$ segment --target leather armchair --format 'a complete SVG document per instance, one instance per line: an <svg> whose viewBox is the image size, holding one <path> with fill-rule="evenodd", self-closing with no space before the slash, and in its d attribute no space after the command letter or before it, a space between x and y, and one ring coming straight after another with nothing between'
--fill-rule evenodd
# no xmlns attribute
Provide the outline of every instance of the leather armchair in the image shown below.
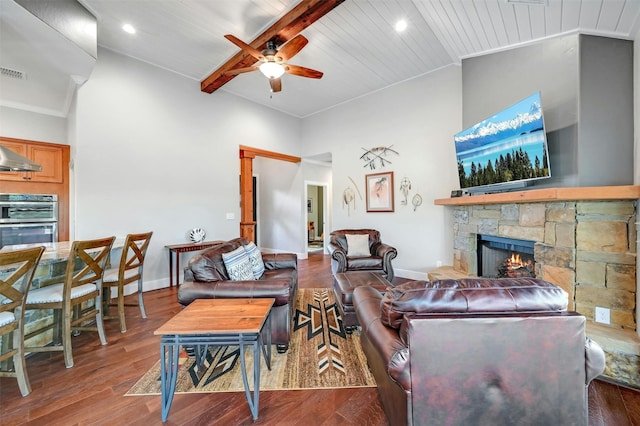
<svg viewBox="0 0 640 426"><path fill-rule="evenodd" d="M271 335L272 343L277 345L277 350L282 353L287 351L290 340L298 284L297 265L297 255L290 253L262 253L265 270L263 276L256 280L238 281L230 280L221 255L249 243L246 239L237 238L210 248L193 257L184 271L184 281L180 286L178 292L178 302L185 306L197 299L210 298L275 298L275 303L271 310Z"/></svg>
<svg viewBox="0 0 640 426"><path fill-rule="evenodd" d="M367 285L354 289L354 306L362 328L361 341L370 368L376 380L379 396L391 425L440 425L563 424L588 425L588 385L605 367L604 351L597 343L585 337L585 317L575 312L567 311L568 293L553 284L534 279L466 279L428 282L416 281L389 288L384 295Z"/></svg>
<svg viewBox="0 0 640 426"><path fill-rule="evenodd" d="M344 229L331 232L328 246L328 250L331 256L331 265L333 274L352 271L371 271L380 273L390 282L393 280L394 272L391 261L397 256L397 249L381 242L379 231L370 229ZM349 257L348 254L347 234L366 234L369 238L369 246L370 256L365 256Z"/></svg>

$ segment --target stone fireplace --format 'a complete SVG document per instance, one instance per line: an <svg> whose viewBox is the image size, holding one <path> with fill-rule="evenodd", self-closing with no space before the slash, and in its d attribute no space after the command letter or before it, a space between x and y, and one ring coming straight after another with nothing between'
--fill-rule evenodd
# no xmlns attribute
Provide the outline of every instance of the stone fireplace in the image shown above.
<svg viewBox="0 0 640 426"><path fill-rule="evenodd" d="M569 309L579 312L589 320L588 330L598 329L608 338L615 335L614 349L604 346L609 360L605 375L640 389L640 340L637 333L636 235L637 201L640 196L640 188L636 186L622 187L572 188L546 189L436 200L436 204L450 206L453 228L453 270L457 273L470 276L484 275L487 265L480 264L486 257L484 239L506 240L513 239L528 241L532 247L535 277L554 283L564 289L569 294ZM594 324L596 306L610 309L610 325Z"/></svg>

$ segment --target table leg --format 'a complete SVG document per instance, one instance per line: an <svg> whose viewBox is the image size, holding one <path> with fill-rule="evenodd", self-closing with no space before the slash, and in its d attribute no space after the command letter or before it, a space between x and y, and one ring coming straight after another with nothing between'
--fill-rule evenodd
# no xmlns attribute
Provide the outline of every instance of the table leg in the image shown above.
<svg viewBox="0 0 640 426"><path fill-rule="evenodd" d="M198 345L194 346L194 350L196 363L199 373L200 372L202 371L202 367L208 353L209 344L205 344L203 345Z"/></svg>
<svg viewBox="0 0 640 426"><path fill-rule="evenodd" d="M167 419L172 402L176 387L179 363L179 343L173 339L167 343L163 340L161 343L160 357L161 369L161 390L162 412L162 420L164 423Z"/></svg>
<svg viewBox="0 0 640 426"><path fill-rule="evenodd" d="M175 278L176 286L179 286L180 282L179 283L180 267L180 251L176 251L175 258L176 256L176 273Z"/></svg>
<svg viewBox="0 0 640 426"><path fill-rule="evenodd" d="M170 287L174 286L173 285L173 250L169 249L169 260L170 278Z"/></svg>
<svg viewBox="0 0 640 426"><path fill-rule="evenodd" d="M266 338L266 344L263 344L262 337L262 332L260 335L260 345L269 371L271 371L271 312L269 312L265 322L264 330Z"/></svg>
<svg viewBox="0 0 640 426"><path fill-rule="evenodd" d="M244 348L245 344L241 335L239 344L240 348L240 358L242 371L242 375L245 391L245 392L252 416L254 421L258 419L259 403L259 392L260 370L260 358L261 350L260 346L261 340L259 337L250 344L253 348L254 360L254 386L253 395L251 395L247 377L246 364L244 352Z"/></svg>

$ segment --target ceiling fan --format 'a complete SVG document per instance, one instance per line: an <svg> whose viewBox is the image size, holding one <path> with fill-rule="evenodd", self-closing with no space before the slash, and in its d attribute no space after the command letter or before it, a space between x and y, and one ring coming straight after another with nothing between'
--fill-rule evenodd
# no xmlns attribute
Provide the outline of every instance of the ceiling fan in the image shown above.
<svg viewBox="0 0 640 426"><path fill-rule="evenodd" d="M259 70L269 79L271 90L273 92L280 92L282 88L281 76L286 73L303 77L319 79L323 76L322 72L308 68L287 63L287 61L297 54L309 41L303 35L299 34L281 46L277 47L275 39L268 41L264 50L260 51L254 48L236 37L232 35L225 35L226 40L227 39L260 62L248 67L233 69L224 72L225 75L234 75Z"/></svg>

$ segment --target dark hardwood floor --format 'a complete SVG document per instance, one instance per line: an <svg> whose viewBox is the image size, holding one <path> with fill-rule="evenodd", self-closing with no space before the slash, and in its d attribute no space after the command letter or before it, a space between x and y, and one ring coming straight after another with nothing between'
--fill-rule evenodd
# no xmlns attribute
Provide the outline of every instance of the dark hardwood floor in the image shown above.
<svg viewBox="0 0 640 426"><path fill-rule="evenodd" d="M176 287L144 293L148 319L142 319L137 308L128 308L127 315L128 332L121 334L116 320L105 322L109 344L101 347L96 333L83 333L73 341L75 366L69 369L65 369L62 353L40 353L28 358L27 365L33 392L25 398L21 397L15 379L0 378L0 425L101 425L160 424L160 396L125 397L124 393L159 359L159 338L152 332L181 309L176 299ZM166 424L187 425L255 425L384 425L389 424L380 403L375 388L348 389L297 391L265 391L260 393L260 411L258 420L253 423L244 393L231 393L176 395ZM594 381L589 389L590 425L640 425L640 392L631 390L601 381ZM299 286L305 288L331 287L330 258L314 253L308 260L300 261Z"/></svg>

